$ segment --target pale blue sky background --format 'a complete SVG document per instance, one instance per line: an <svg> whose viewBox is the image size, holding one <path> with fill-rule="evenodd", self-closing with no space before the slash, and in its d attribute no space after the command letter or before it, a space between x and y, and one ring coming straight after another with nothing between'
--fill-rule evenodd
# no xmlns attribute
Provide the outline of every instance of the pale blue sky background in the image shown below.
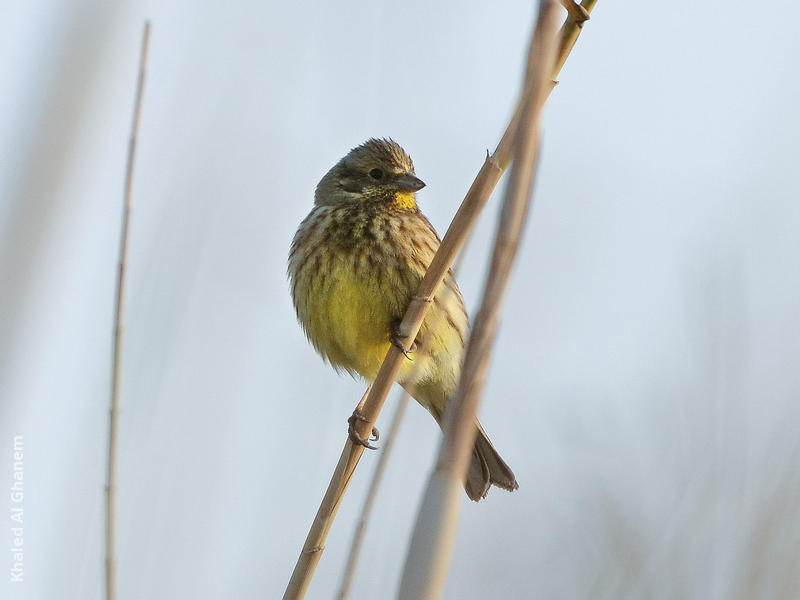
<svg viewBox="0 0 800 600"><path fill-rule="evenodd" d="M102 597L103 499L113 290L126 148L143 18L153 18L151 55L136 175L126 319L120 455L119 555L120 599L280 597L344 441L345 422L364 386L323 366L296 325L285 278L286 254L296 226L309 210L318 178L351 147L372 136L392 136L407 149L427 186L417 197L423 210L442 233L485 156L496 144L517 94L534 8L529 2L114 3L77 1L5 3L0 49L0 282L0 488L11 486L13 435L25 436L25 584L8 584L9 552L0 559L0 597L18 600ZM800 229L798 41L792 3L624 3L601 0L549 101L535 204L506 304L481 418L521 483L514 495L495 490L479 505L464 501L447 598L796 598L800 591L796 560L800 546L800 314ZM394 596L412 523L440 436L432 419L416 405L410 407L371 525L352 597ZM333 598L375 455L367 454L345 499L308 598ZM494 198L479 225L460 282L470 308L478 301L498 203ZM0 501L3 549L10 544L7 500ZM379 424L385 432L395 403L390 400Z"/></svg>

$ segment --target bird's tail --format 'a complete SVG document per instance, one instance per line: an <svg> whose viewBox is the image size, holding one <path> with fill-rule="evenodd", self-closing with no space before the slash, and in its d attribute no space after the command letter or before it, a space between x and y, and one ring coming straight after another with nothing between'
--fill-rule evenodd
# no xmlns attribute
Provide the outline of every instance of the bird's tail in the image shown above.
<svg viewBox="0 0 800 600"><path fill-rule="evenodd" d="M489 439L480 423L476 418L475 423L477 431L476 438L464 486L468 497L474 501L479 501L487 495L490 487L494 485L509 491L517 490L519 486L511 469L501 457ZM437 382L428 382L411 385L401 382L416 400L430 412L441 428L444 408L448 397L442 392L443 386Z"/></svg>
<svg viewBox="0 0 800 600"><path fill-rule="evenodd" d="M518 484L512 471L499 454L492 444L480 423L476 419L477 434L465 483L465 490L470 500L477 501L485 497L492 485L511 491L518 489Z"/></svg>

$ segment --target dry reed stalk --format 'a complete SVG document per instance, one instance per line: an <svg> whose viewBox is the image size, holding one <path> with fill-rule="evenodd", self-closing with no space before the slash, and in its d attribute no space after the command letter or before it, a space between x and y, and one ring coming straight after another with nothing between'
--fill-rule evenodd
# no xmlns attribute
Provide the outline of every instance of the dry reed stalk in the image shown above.
<svg viewBox="0 0 800 600"><path fill-rule="evenodd" d="M559 32L559 48L555 65L553 79L557 77L579 36L585 21L589 19L590 14L596 5L597 0L583 0L578 4L571 0L566 0L575 7L572 10L568 9L569 17L565 22ZM577 12L581 15L579 20L573 19L572 15Z"/></svg>
<svg viewBox="0 0 800 600"><path fill-rule="evenodd" d="M514 113L494 153L487 156L453 219L429 268L399 327L400 338L406 342L406 348L414 340L427 311L428 306L485 204L511 160L514 135L526 100L524 91ZM284 594L283 600L299 599L304 597L322 553L326 539L343 496L364 449L361 445L353 443L348 437L317 513L308 534ZM356 409L363 419L355 420L354 427L359 436L365 439L370 435L390 389L398 374L404 355L397 347L391 346L375 380L367 391ZM559 54L553 74L554 79L567 59L581 29L568 18L560 32ZM584 0L581 4L588 15L597 0Z"/></svg>
<svg viewBox="0 0 800 600"><path fill-rule="evenodd" d="M529 59L532 65L530 81L525 83L530 90L528 102L521 115L509 183L507 187L483 298L470 337L464 361L463 374L456 395L456 401L448 404L451 409L444 412L445 433L438 467L465 475L475 436L474 420L491 348L497 328L499 311L522 233L530 202L535 168L537 162L541 112L550 89L549 79L555 54L555 4L546 1L542 3Z"/></svg>
<svg viewBox="0 0 800 600"><path fill-rule="evenodd" d="M121 370L121 352L123 329L124 292L132 192L137 139L140 121L149 48L150 32L150 21L145 21L142 38L134 108L128 150L123 203L117 283L116 287L110 408L109 415L109 428L106 497L105 550L105 583L107 600L116 600L117 596L116 523L116 494L119 412L119 397Z"/></svg>
<svg viewBox="0 0 800 600"><path fill-rule="evenodd" d="M475 417L488 366L488 361L497 326L499 310L519 243L529 204L537 155L540 117L544 103L550 91L556 44L557 12L555 4L547 0L541 3L535 30L530 47L523 96L526 100L519 117L519 127L515 140L513 165L502 209L491 262L483 297L467 347L462 374L455 398L448 402L444 417L444 436L435 470L431 475L418 515L401 582L399 596L401 600L435 599L441 597L450 563L458 518L461 490L475 441Z"/></svg>
<svg viewBox="0 0 800 600"><path fill-rule="evenodd" d="M346 600L349 595L366 530L390 455L411 396L404 389L400 396L388 433L381 436L382 441L382 448L360 514L359 520L356 526L345 566L341 584L337 599Z"/></svg>
<svg viewBox="0 0 800 600"><path fill-rule="evenodd" d="M344 570L340 590L338 596L338 600L346 600L349 594L367 527L391 452L411 396L407 390L403 390L399 397L396 409L387 435L382 436L382 448L366 495L354 533ZM417 362L413 367L408 377L409 381L416 381L417 370L425 363ZM463 247L452 270L456 276L460 268L460 263L464 256ZM417 354L423 355L425 351L424 342L417 350ZM444 288L443 293L448 294L452 293L450 288ZM466 239L464 247L468 245L470 239ZM446 305L448 301L442 298L442 303Z"/></svg>

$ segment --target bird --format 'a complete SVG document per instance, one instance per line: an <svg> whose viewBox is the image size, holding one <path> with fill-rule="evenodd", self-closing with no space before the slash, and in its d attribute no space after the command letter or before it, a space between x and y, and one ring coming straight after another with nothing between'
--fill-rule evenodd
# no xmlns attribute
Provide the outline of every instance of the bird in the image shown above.
<svg viewBox="0 0 800 600"><path fill-rule="evenodd" d="M291 244L288 263L288 276L293 303L299 322L315 350L336 370L373 382L391 344L401 347L398 327L441 241L416 203L416 193L426 185L416 174L412 160L402 147L390 138L373 138L352 149L323 176L315 190L313 208L299 226ZM441 428L446 403L454 396L458 384L469 327L468 312L454 275L449 269L427 313L396 380L432 415ZM513 472L501 457L476 418L476 439L464 485L467 496L475 502L485 497L492 485L511 491L519 487Z"/></svg>

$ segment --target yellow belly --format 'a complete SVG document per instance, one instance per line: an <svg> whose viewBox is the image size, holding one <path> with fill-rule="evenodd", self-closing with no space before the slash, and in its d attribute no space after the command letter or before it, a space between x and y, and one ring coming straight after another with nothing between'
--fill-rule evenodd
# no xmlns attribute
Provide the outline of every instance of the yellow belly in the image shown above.
<svg viewBox="0 0 800 600"><path fill-rule="evenodd" d="M374 378L389 348L392 322L401 317L400 299L387 296L387 290L402 297L408 295L393 287L389 287L371 269L356 257L344 256L334 261L330 269L322 276L303 277L308 289L298 295L305 297L304 306L298 306L299 312L309 337L320 353L335 367L358 373L370 380Z"/></svg>
<svg viewBox="0 0 800 600"><path fill-rule="evenodd" d="M308 337L319 353L335 368L359 375L370 381L374 379L390 347L392 328L403 316L438 245L433 229L423 229L427 234L410 254L387 251L379 244L341 244L331 248L329 224L333 222L332 210L322 206L308 218L313 221L304 230L302 226L295 238L303 247L294 244L290 259L290 275L293 297L299 319ZM468 325L463 300L453 277L449 273L417 336L418 351L412 354L413 361L403 360L398 380L403 385L413 382L426 385L425 399L417 397L423 405L440 406L455 388ZM375 226L374 237L382 236L382 230ZM419 227L420 223L412 220L406 227ZM410 215L410 219L420 220L420 216Z"/></svg>

